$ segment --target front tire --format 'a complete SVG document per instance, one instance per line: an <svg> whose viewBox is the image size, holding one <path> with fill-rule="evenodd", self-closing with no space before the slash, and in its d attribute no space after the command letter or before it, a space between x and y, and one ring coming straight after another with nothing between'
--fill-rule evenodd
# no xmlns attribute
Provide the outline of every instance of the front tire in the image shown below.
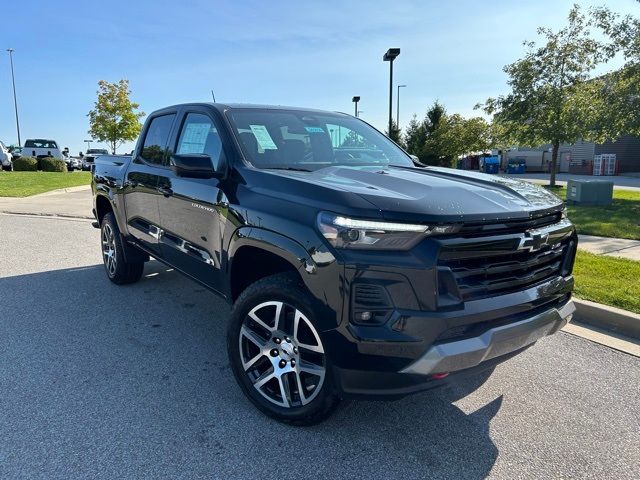
<svg viewBox="0 0 640 480"><path fill-rule="evenodd" d="M141 278L144 268L144 261L127 261L124 254L124 247L121 235L113 213L109 212L103 217L101 225L101 242L103 261L108 278L114 283L120 285L137 282Z"/></svg>
<svg viewBox="0 0 640 480"><path fill-rule="evenodd" d="M279 421L294 425L314 425L327 418L336 408L340 400L335 389L330 372L330 362L317 330L312 299L296 277L288 274L279 274L261 279L250 286L242 293L233 306L227 334L227 346L230 363L236 380L246 396L263 413Z"/></svg>

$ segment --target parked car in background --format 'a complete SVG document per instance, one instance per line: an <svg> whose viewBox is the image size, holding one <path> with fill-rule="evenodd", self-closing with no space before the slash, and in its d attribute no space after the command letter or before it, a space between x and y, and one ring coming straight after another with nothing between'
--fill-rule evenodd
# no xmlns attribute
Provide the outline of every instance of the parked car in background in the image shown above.
<svg viewBox="0 0 640 480"><path fill-rule="evenodd" d="M69 149L70 148L66 147L62 150L63 158L67 166L67 170L71 172L77 169L81 169L82 164L78 158L72 157L70 155Z"/></svg>
<svg viewBox="0 0 640 480"><path fill-rule="evenodd" d="M93 165L96 157L102 155L109 155L108 149L88 149L86 153L82 159L82 170L87 170L87 171L91 169L91 165Z"/></svg>
<svg viewBox="0 0 640 480"><path fill-rule="evenodd" d="M82 164L81 160L75 157L65 156L65 162L67 165L67 170L70 171L78 170L82 169Z"/></svg>
<svg viewBox="0 0 640 480"><path fill-rule="evenodd" d="M21 146L12 145L8 147L8 149L12 156L14 160L21 157L22 155L22 150L23 150Z"/></svg>
<svg viewBox="0 0 640 480"><path fill-rule="evenodd" d="M22 152L22 155L38 158L50 157L61 160L65 160L65 159L56 141L44 139L26 139Z"/></svg>
<svg viewBox="0 0 640 480"><path fill-rule="evenodd" d="M12 170L12 155L9 150L4 144L4 143L0 141L0 165L3 170Z"/></svg>

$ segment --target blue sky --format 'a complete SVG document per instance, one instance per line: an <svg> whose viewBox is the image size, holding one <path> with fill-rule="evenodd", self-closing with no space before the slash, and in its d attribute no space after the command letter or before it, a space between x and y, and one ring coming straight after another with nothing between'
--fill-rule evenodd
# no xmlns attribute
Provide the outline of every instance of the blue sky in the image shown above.
<svg viewBox="0 0 640 480"><path fill-rule="evenodd" d="M22 139L33 137L53 138L76 154L83 148L88 128L87 112L93 107L98 80L130 79L134 99L146 114L166 105L190 101L210 101L213 88L218 101L281 104L353 112L352 95L361 95L362 118L384 130L388 111L388 66L381 57L389 46L403 49L394 66L394 83L408 84L401 94L401 127L416 113L422 117L428 106L438 98L450 111L470 115L476 103L506 90L502 67L523 55L522 40L535 38L536 26L561 26L573 1L554 0L510 1L331 1L186 1L139 0L100 2L61 0L49 2L25 0L5 3L2 9L3 25L0 33L0 139L8 144L16 142L15 124L7 47L13 47ZM579 1L581 5L604 4L619 12L640 15L640 4L634 0ZM130 144L123 146L121 151L132 149Z"/></svg>

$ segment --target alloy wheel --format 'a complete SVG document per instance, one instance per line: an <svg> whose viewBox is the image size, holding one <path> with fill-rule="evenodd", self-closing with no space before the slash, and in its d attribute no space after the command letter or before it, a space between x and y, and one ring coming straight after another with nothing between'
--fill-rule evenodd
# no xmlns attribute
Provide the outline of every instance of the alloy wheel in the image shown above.
<svg viewBox="0 0 640 480"><path fill-rule="evenodd" d="M117 263L115 241L115 235L111 226L107 223L104 223L102 230L102 247L105 266L110 277L114 276L116 272Z"/></svg>
<svg viewBox="0 0 640 480"><path fill-rule="evenodd" d="M260 304L252 309L244 320L239 333L240 360L244 371L256 390L269 401L281 407L290 408L300 407L309 403L318 395L324 382L326 367L324 350L318 334L313 325L301 311L285 302L277 301L268 301Z"/></svg>

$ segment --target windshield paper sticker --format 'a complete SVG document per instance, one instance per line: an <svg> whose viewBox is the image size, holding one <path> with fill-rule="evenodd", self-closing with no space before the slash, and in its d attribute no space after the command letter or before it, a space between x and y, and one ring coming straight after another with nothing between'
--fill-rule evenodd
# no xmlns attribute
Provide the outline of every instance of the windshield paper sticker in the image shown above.
<svg viewBox="0 0 640 480"><path fill-rule="evenodd" d="M264 150L277 150L277 147L270 135L265 125L250 125L250 128L254 135L260 147Z"/></svg>
<svg viewBox="0 0 640 480"><path fill-rule="evenodd" d="M189 123L185 125L181 141L178 150L178 154L202 154L204 151L207 138L211 128L211 123Z"/></svg>
<svg viewBox="0 0 640 480"><path fill-rule="evenodd" d="M324 131L321 127L307 126L306 125L305 129L307 132L312 133L324 133Z"/></svg>

